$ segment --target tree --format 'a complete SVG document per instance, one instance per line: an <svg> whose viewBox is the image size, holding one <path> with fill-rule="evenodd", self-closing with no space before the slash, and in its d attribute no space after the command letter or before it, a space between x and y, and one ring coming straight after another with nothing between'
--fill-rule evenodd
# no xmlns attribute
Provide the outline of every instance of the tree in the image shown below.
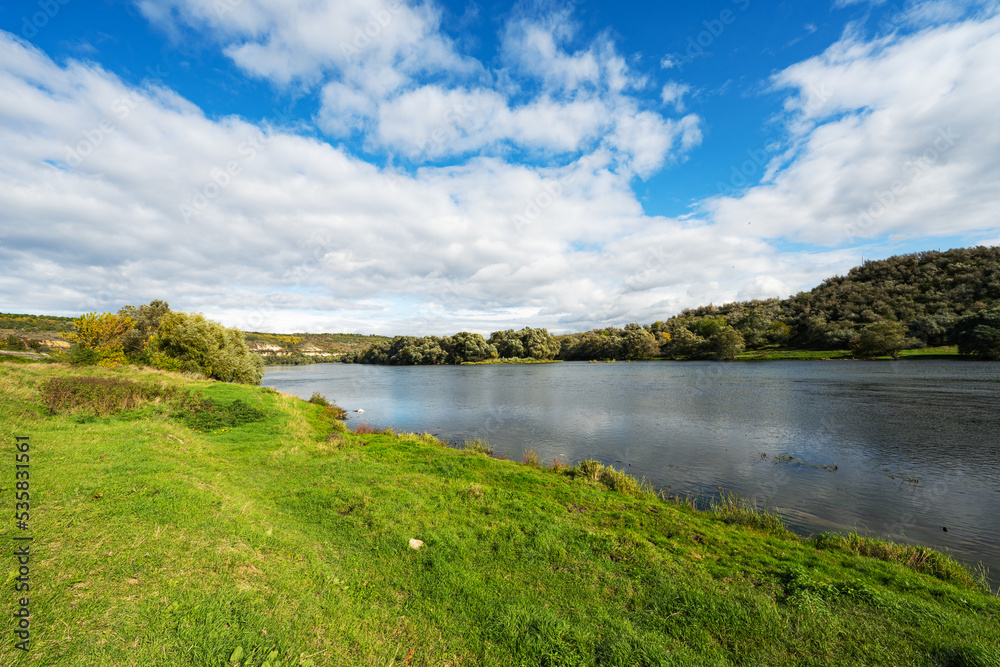
<svg viewBox="0 0 1000 667"><path fill-rule="evenodd" d="M996 308L979 312L959 319L952 328L952 338L958 345L959 353L965 355L974 355L987 359L1000 360L1000 308Z"/></svg>
<svg viewBox="0 0 1000 667"><path fill-rule="evenodd" d="M856 338L852 348L855 355L861 357L870 357L888 355L897 360L899 351L905 348L907 329L902 323L893 321L882 321L866 326Z"/></svg>
<svg viewBox="0 0 1000 667"><path fill-rule="evenodd" d="M249 352L242 332L234 328L227 328L216 322L208 320L201 314L170 312L163 317L156 332L148 343L152 365L169 370L179 370L199 372L211 378L227 382L237 382L247 384L259 384L263 374L263 358Z"/></svg>
<svg viewBox="0 0 1000 667"><path fill-rule="evenodd" d="M9 334L3 343L0 343L0 349L3 349L13 351L27 351L28 346L23 339L13 334Z"/></svg>
<svg viewBox="0 0 1000 667"><path fill-rule="evenodd" d="M674 358L679 358L696 359L706 355L708 346L706 339L692 332L684 327L679 327L673 331L670 341L663 345L661 349L665 355Z"/></svg>
<svg viewBox="0 0 1000 667"><path fill-rule="evenodd" d="M641 329L636 330L634 329L628 331L621 341L619 353L619 358L630 360L643 360L658 355L659 351L659 346L653 334L648 331Z"/></svg>
<svg viewBox="0 0 1000 667"><path fill-rule="evenodd" d="M493 332L488 342L495 347L499 358L554 359L560 352L560 343L556 338L548 333L547 329L524 328L519 331L510 330Z"/></svg>
<svg viewBox="0 0 1000 667"><path fill-rule="evenodd" d="M163 317L170 312L169 306L164 300L154 300L147 304L136 307L128 305L119 310L119 315L131 317L135 324L132 330L127 333L123 339L123 347L126 354L131 357L138 359L142 357L149 338L156 332Z"/></svg>
<svg viewBox="0 0 1000 667"><path fill-rule="evenodd" d="M477 362L498 358L497 349L485 340L481 334L466 332L461 332L445 339L446 344L442 346L448 350L447 364L459 364L465 362Z"/></svg>
<svg viewBox="0 0 1000 667"><path fill-rule="evenodd" d="M125 363L126 359L123 344L124 338L135 324L131 317L116 314L91 312L83 315L73 320L76 331L66 336L78 345L72 356L75 363L100 365L106 367L112 367Z"/></svg>
<svg viewBox="0 0 1000 667"><path fill-rule="evenodd" d="M718 359L727 360L735 359L745 348L744 338L735 328L728 326L711 337L708 342L709 347Z"/></svg>

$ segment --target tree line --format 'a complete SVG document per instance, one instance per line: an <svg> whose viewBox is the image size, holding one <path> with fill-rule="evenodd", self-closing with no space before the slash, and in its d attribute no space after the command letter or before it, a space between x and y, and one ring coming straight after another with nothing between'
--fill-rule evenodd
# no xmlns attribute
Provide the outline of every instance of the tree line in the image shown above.
<svg viewBox="0 0 1000 667"><path fill-rule="evenodd" d="M670 318L647 325L631 324L554 337L545 329L495 331L488 339L479 334L466 332L444 337L398 336L342 358L344 362L398 365L451 364L499 359L620 360L667 359L733 359L745 351L773 349L850 350L858 357L897 356L900 350L956 344L961 354L1000 360L1000 246L915 253L866 262L843 276L831 277L812 290L784 299L753 300L688 309Z"/></svg>
<svg viewBox="0 0 1000 667"><path fill-rule="evenodd" d="M666 333L672 340L661 347L664 355L673 358L727 357L731 350L719 353L723 334L734 346L752 350L774 347L821 350L851 350L858 356L896 355L900 350L958 344L960 353L990 358L1000 358L1000 350L992 342L997 326L996 313L1000 306L1000 247L976 247L908 254L867 262L850 270L846 276L831 277L812 290L784 299L753 300L686 310L676 316L650 326L653 331ZM722 334L731 327L734 333Z"/></svg>
<svg viewBox="0 0 1000 667"><path fill-rule="evenodd" d="M166 301L156 300L138 307L127 305L115 313L87 313L73 320L75 331L66 336L75 344L69 354L70 362L79 365L96 365L111 367L127 363L146 365L165 370L197 373L220 381L250 384L260 384L263 374L263 359L248 350L243 332L207 319L202 315L171 311Z"/></svg>

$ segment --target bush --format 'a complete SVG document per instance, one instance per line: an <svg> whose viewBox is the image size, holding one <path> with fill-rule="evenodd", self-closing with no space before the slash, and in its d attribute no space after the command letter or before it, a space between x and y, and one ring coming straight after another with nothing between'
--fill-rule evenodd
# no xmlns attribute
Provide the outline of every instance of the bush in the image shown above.
<svg viewBox="0 0 1000 667"><path fill-rule="evenodd" d="M982 311L962 318L956 322L952 330L952 338L958 345L959 353L965 355L974 355L985 359L1000 360L1000 308Z"/></svg>
<svg viewBox="0 0 1000 667"><path fill-rule="evenodd" d="M25 351L28 349L23 339L10 333L3 342L0 342L0 349L12 351Z"/></svg>
<svg viewBox="0 0 1000 667"><path fill-rule="evenodd" d="M852 350L855 355L861 357L871 357L888 355L897 360L899 351L905 348L907 336L907 327L900 322L882 321L865 327L855 341Z"/></svg>
<svg viewBox="0 0 1000 667"><path fill-rule="evenodd" d="M335 404L336 403L331 403L321 394L318 391L313 393L313 394L309 400L310 403L322 406L327 409L327 411L333 414L336 419L343 420L347 420L347 411Z"/></svg>
<svg viewBox="0 0 1000 667"><path fill-rule="evenodd" d="M206 319L203 315L172 312L164 316L157 331L149 341L148 348L152 365L165 370L195 371L217 380L259 385L263 375L263 358L249 352L242 332L233 328L225 328L221 324Z"/></svg>
<svg viewBox="0 0 1000 667"><path fill-rule="evenodd" d="M241 399L237 399L227 405L211 399L190 395L182 403L175 416L193 430L204 431L237 426L262 421L268 417L266 412L249 404Z"/></svg>
<svg viewBox="0 0 1000 667"><path fill-rule="evenodd" d="M95 364L106 367L112 367L125 363L126 359L123 344L124 339L134 325L134 321L128 316L109 313L86 313L72 321L77 331L66 336L83 351L72 357L74 363L83 364Z"/></svg>
<svg viewBox="0 0 1000 667"><path fill-rule="evenodd" d="M42 400L50 415L71 410L84 409L102 416L138 407L152 401L173 399L177 393L176 388L145 384L113 378L81 377L83 378L54 378L42 386Z"/></svg>

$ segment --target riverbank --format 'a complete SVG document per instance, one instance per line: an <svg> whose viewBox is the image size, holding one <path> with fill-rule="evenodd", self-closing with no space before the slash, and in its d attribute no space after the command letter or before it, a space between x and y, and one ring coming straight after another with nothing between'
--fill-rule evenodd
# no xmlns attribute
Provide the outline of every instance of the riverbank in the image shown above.
<svg viewBox="0 0 1000 667"><path fill-rule="evenodd" d="M488 365L512 365L539 364L562 363L563 360L553 359L535 359L513 358L502 358L476 362L463 362L459 365L467 366Z"/></svg>
<svg viewBox="0 0 1000 667"><path fill-rule="evenodd" d="M833 360L858 359L850 350L817 351L813 350L783 349L773 349L751 350L738 355L736 359L740 361L775 360ZM969 359L959 355L957 346L943 346L918 349L907 349L899 352L899 358L924 359ZM893 360L889 355L872 358L876 360Z"/></svg>
<svg viewBox="0 0 1000 667"><path fill-rule="evenodd" d="M317 665L547 664L996 664L999 600L980 589L970 572L934 551L835 537L802 540L736 501L709 513L664 500L595 465L535 467L445 447L431 436L349 432L322 407L263 388L199 381L153 371L85 369L0 363L0 416L5 441L31 436L32 640L30 654L15 649L9 636L0 646L2 664ZM4 515L13 516L13 467L3 474ZM0 618L12 619L16 601L12 593L0 597ZM10 519L0 526L5 541L16 534Z"/></svg>

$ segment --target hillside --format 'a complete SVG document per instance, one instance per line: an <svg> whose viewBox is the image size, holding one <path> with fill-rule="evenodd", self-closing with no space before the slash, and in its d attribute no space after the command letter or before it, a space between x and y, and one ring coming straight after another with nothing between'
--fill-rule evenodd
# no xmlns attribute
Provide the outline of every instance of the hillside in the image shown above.
<svg viewBox="0 0 1000 667"><path fill-rule="evenodd" d="M884 320L898 321L906 326L911 337L920 344L935 346L948 344L948 330L961 316L987 309L1000 307L1000 247L976 247L971 248L913 253L865 263L850 270L847 275L830 278L811 290L783 299L741 302L690 309L653 327L665 329L697 318L722 316L739 330L741 321L748 330L764 321L767 327L778 321L790 328L782 333L790 347L841 349L850 347L851 340L864 325Z"/></svg>
<svg viewBox="0 0 1000 667"><path fill-rule="evenodd" d="M251 351L263 356L268 364L301 364L334 360L345 355L365 350L373 344L389 340L386 336L334 333L312 334L308 333L280 334L245 332L245 338Z"/></svg>
<svg viewBox="0 0 1000 667"><path fill-rule="evenodd" d="M0 664L15 666L174 665L317 667L328 665L928 665L997 665L1000 604L971 573L937 552L833 534L804 540L786 531L775 517L754 511L735 498L707 513L653 495L622 474L593 463L545 468L489 458L481 443L463 451L447 448L431 436L398 435L365 427L349 433L329 410L266 388L191 380L164 372L0 363L0 432L28 436L30 517L15 527L13 467L0 478L0 540L31 535L29 574L9 567L0 607L7 639L0 643ZM21 608L28 608L29 652L15 648L12 618ZM26 576L31 588L24 606L11 590L16 576Z"/></svg>

